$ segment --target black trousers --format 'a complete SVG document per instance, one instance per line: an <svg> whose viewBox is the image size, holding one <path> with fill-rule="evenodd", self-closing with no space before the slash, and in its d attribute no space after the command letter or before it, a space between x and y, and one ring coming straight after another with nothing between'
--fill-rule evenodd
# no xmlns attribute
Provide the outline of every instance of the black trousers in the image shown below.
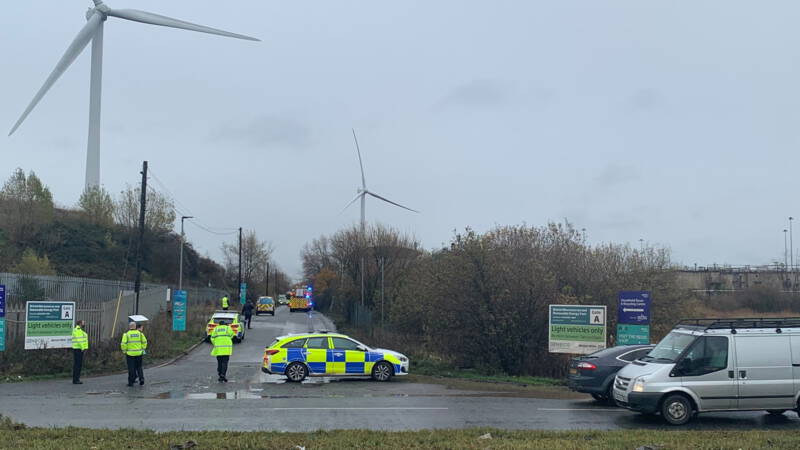
<svg viewBox="0 0 800 450"><path fill-rule="evenodd" d="M248 329L252 328L251 327L251 325L252 315L244 315L247 328Z"/></svg>
<svg viewBox="0 0 800 450"><path fill-rule="evenodd" d="M223 356L216 356L218 364L217 369L219 377L226 377L227 370L228 368L228 364L230 356L228 354Z"/></svg>
<svg viewBox="0 0 800 450"><path fill-rule="evenodd" d="M72 373L73 383L76 383L80 381L80 378L82 367L83 356L84 352L78 349L73 349L73 364Z"/></svg>
<svg viewBox="0 0 800 450"><path fill-rule="evenodd" d="M126 359L128 371L128 384L133 384L136 380L138 376L140 382L144 383L144 379L142 363L142 356L126 356Z"/></svg>

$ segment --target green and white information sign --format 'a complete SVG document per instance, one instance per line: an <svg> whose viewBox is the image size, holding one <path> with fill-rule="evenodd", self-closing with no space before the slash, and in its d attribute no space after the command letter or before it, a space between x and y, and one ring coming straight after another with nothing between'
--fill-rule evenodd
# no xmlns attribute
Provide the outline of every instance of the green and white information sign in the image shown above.
<svg viewBox="0 0 800 450"><path fill-rule="evenodd" d="M650 325L622 324L617 324L617 337L616 341L617 345L631 345L650 344Z"/></svg>
<svg viewBox="0 0 800 450"><path fill-rule="evenodd" d="M26 303L25 350L64 348L72 348L72 331L75 321L75 302L48 302L31 301Z"/></svg>
<svg viewBox="0 0 800 450"><path fill-rule="evenodd" d="M549 353L588 354L606 348L606 307L601 305L595 306L573 305L550 305L549 314Z"/></svg>

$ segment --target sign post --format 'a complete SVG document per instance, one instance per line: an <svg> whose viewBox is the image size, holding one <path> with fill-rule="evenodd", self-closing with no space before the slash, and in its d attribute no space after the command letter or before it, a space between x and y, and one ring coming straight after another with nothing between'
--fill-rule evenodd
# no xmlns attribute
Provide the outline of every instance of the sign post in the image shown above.
<svg viewBox="0 0 800 450"><path fill-rule="evenodd" d="M651 295L650 291L620 291L618 297L618 319L616 345L623 345L650 344L650 317Z"/></svg>
<svg viewBox="0 0 800 450"><path fill-rule="evenodd" d="M173 322L172 327L173 331L186 331L187 309L187 291L183 290L175 290L173 293L172 305L173 303Z"/></svg>
<svg viewBox="0 0 800 450"><path fill-rule="evenodd" d="M5 312L6 308L5 303L5 285L0 285L0 351L5 351Z"/></svg>
<svg viewBox="0 0 800 450"><path fill-rule="evenodd" d="M243 306L246 302L246 296L247 284L243 282L240 286L240 302Z"/></svg>
<svg viewBox="0 0 800 450"><path fill-rule="evenodd" d="M75 302L28 301L26 305L26 321L24 350L63 348L72 348L72 330L75 325Z"/></svg>
<svg viewBox="0 0 800 450"><path fill-rule="evenodd" d="M593 306L573 305L549 305L549 352L554 353L587 354L606 348L606 307L602 305Z"/></svg>

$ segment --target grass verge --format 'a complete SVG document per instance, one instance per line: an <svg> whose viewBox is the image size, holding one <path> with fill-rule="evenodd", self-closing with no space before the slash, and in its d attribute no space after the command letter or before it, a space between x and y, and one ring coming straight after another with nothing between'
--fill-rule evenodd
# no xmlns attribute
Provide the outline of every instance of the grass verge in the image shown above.
<svg viewBox="0 0 800 450"><path fill-rule="evenodd" d="M71 377L72 357L72 349L25 350L18 345L0 353L0 383L61 379ZM202 307L196 307L190 314L189 326L185 332L172 332L172 318L163 313L153 318L150 324L145 327L144 333L148 340L148 347L144 362L147 367L169 361L181 355L204 338L206 334L204 324L214 308L210 304ZM125 330L120 330L115 338L91 345L84 359L83 376L95 376L119 373L126 371L125 357L119 348L120 337Z"/></svg>
<svg viewBox="0 0 800 450"><path fill-rule="evenodd" d="M128 430L94 430L74 428L59 429L29 428L0 417L0 446L7 448L29 448L62 450L73 449L135 448L142 449L194 448L201 449L288 449L301 447L309 450L367 448L400 449L426 448L449 449L631 449L643 447L663 450L678 449L756 449L760 448L787 449L800 447L800 435L794 431L681 431L669 430L577 431L509 431L493 429L433 430L398 432L367 431L361 430L321 431L311 433L191 431L158 433L150 431Z"/></svg>
<svg viewBox="0 0 800 450"><path fill-rule="evenodd" d="M524 376L514 376L483 373L474 369L457 369L448 364L431 360L423 359L411 359L411 365L410 372L417 375L436 377L455 378L479 382L502 383L509 383L526 386L557 386L564 385L564 381L557 379L540 377Z"/></svg>

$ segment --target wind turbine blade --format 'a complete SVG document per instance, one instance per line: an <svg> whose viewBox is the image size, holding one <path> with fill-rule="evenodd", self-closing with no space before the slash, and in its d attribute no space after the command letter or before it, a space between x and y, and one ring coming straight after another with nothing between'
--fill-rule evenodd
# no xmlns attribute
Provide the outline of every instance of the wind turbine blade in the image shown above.
<svg viewBox="0 0 800 450"><path fill-rule="evenodd" d="M60 77L69 67L82 52L92 39L104 20L101 14L95 13L89 18L87 23L80 31L61 58L54 69L9 133L9 137L15 132L44 96Z"/></svg>
<svg viewBox="0 0 800 450"><path fill-rule="evenodd" d="M339 215L343 213L346 209L358 200L364 195L363 191L362 193L360 193L343 208L339 213Z"/></svg>
<svg viewBox="0 0 800 450"><path fill-rule="evenodd" d="M402 208L413 212L420 213L419 211L412 209L392 201L385 198L372 192L368 191L366 191L366 193L378 199Z"/></svg>
<svg viewBox="0 0 800 450"><path fill-rule="evenodd" d="M355 143L357 148L358 155L361 172L362 182L362 188L365 192L366 190L365 176L362 159L360 152L360 150L355 131L356 130L352 129L353 134Z"/></svg>
<svg viewBox="0 0 800 450"><path fill-rule="evenodd" d="M127 9L110 9L105 13L110 16L152 25L169 27L211 34L240 39L254 41L260 41L259 39L244 35L229 32L188 22L181 20L139 10Z"/></svg>

